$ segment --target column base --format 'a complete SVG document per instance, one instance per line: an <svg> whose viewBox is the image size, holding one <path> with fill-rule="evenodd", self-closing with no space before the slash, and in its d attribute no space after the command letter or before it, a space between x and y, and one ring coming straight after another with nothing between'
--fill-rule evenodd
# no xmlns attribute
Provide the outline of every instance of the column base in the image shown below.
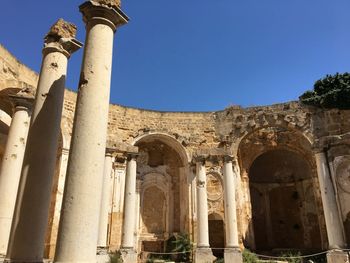
<svg viewBox="0 0 350 263"><path fill-rule="evenodd" d="M224 253L224 262L227 263L242 263L243 261L241 250L238 248L225 248Z"/></svg>
<svg viewBox="0 0 350 263"><path fill-rule="evenodd" d="M349 254L347 252L340 250L336 250L336 249L329 252L327 254L327 263L345 263L349 262Z"/></svg>
<svg viewBox="0 0 350 263"><path fill-rule="evenodd" d="M197 263L212 263L217 258L212 254L212 250L209 248L197 248L195 251L195 255L194 262Z"/></svg>
<svg viewBox="0 0 350 263"><path fill-rule="evenodd" d="M121 248L120 250L122 259L123 259L123 263L137 263L137 252L134 250L130 248L130 249Z"/></svg>
<svg viewBox="0 0 350 263"><path fill-rule="evenodd" d="M97 263L108 263L110 262L110 258L108 252L108 247L97 247L96 259Z"/></svg>

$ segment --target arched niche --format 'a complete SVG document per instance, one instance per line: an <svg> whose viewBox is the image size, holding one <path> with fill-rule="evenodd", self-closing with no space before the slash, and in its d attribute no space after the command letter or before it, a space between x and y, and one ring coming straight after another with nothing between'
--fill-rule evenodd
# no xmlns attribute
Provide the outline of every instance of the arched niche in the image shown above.
<svg viewBox="0 0 350 263"><path fill-rule="evenodd" d="M315 198L312 194L312 170L308 163L298 153L285 149L277 149L268 151L262 154L255 159L249 170L249 178L251 197L253 225L256 249L260 251L278 249L295 249L302 250L322 248L319 224L315 224L317 221L317 214Z"/></svg>
<svg viewBox="0 0 350 263"><path fill-rule="evenodd" d="M327 247L327 237L316 169L316 165L309 140L302 134L294 130L283 129L279 127L268 127L253 132L242 139L238 151L238 159L242 189L240 196L243 200L247 200L249 204L240 206L241 212L238 217L241 232L244 245L250 249L263 251L277 249L321 250Z"/></svg>
<svg viewBox="0 0 350 263"><path fill-rule="evenodd" d="M137 159L137 168L138 192L140 197L139 208L139 217L138 229L141 231L138 238L140 247L151 249L153 245L155 249L165 246L166 240L175 233L189 233L189 209L190 187L188 182L189 168L189 155L183 146L174 138L168 135L159 133L152 133L137 138L133 144L139 148L139 156ZM148 220L155 214L153 206L161 206L157 208L162 210L162 216L164 223L160 224L156 219ZM162 225L166 227L159 233L152 232L155 228L152 227L152 221L157 222L157 225ZM153 188L153 191L148 190Z"/></svg>
<svg viewBox="0 0 350 263"><path fill-rule="evenodd" d="M334 169L336 181L338 195L341 214L344 225L345 235L349 244L350 238L350 155L343 155L335 158L333 162Z"/></svg>

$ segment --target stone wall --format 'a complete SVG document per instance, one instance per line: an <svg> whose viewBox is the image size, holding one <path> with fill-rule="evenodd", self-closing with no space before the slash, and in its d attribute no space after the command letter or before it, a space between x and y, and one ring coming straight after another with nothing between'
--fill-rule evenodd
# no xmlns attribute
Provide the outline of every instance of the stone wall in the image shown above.
<svg viewBox="0 0 350 263"><path fill-rule="evenodd" d="M330 165L338 195L338 200L348 239L350 239L350 197L348 183L350 160L350 111L323 110L301 105L297 102L250 108L232 107L216 112L162 112L132 108L111 104L109 111L108 136L108 147L123 149L135 144L150 152L150 148L165 147L172 157L178 154L179 161L169 160L165 164L155 159L146 165L139 159L139 175L151 173L166 174L174 177L171 192L175 199L173 203L178 217L171 219L177 231L184 230L190 233L192 239L196 242L196 199L194 173L192 157L204 153L209 157L215 157L219 151L229 153L238 158L235 165L237 189L236 198L240 241L242 246L254 243L253 217L250 188L250 167L259 156L269 151L283 149L291 151L301 156L310 166L310 180L297 187L302 193L304 188L312 189L312 197L301 199L302 205L306 207L303 211L312 211L311 215L306 212L301 213L303 218L297 218L302 222L309 222L311 217L318 219L322 248L327 248L327 240L322 205L316 171L313 147L326 148L328 152ZM76 96L75 92L66 89L61 127L61 145L59 150L64 157L58 158L56 177L52 192L52 198L47 239L47 256L52 257L55 244L62 200L66 167L73 124ZM25 83L35 87L38 80L38 74L22 64L0 44L0 109L11 115L12 110L7 97L11 93L17 92ZM112 178L114 191L110 201L109 240L112 249L119 248L123 214L122 197L115 193L115 189L121 189L125 174L119 165ZM219 221L224 218L222 173L220 160L207 161L209 213L216 216L213 221ZM151 202L157 201L158 192L146 193ZM146 217L142 229L154 228ZM149 209L146 204L144 216L151 216ZM314 232L315 225L303 223L305 228L311 227ZM313 237L307 236L305 242L309 244ZM163 223L159 221L159 225L153 226L161 228ZM156 152L151 156L157 156Z"/></svg>

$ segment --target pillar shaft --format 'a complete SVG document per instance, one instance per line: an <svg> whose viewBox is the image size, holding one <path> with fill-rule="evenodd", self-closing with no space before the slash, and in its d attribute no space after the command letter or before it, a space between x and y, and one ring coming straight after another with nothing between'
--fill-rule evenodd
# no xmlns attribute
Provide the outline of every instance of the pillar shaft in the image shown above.
<svg viewBox="0 0 350 263"><path fill-rule="evenodd" d="M224 195L225 211L224 209L225 217L226 243L226 248L239 248L238 237L237 221L236 208L235 192L236 193L235 177L232 165L232 160L230 157L226 157L224 161L223 173L224 181Z"/></svg>
<svg viewBox="0 0 350 263"><path fill-rule="evenodd" d="M60 19L52 28L45 40L45 46L43 50L43 59L29 131L17 199L8 250L6 258L12 262L42 262L43 258L44 243L47 226L52 183L55 167L62 109L68 58L72 53L81 47L80 43L73 39L74 35L66 36L71 32L66 32L67 28L72 29L74 32L76 27Z"/></svg>
<svg viewBox="0 0 350 263"><path fill-rule="evenodd" d="M338 210L334 188L330 175L329 167L327 161L326 155L323 151L315 154L319 182L324 213L327 231L329 246L330 249L337 248L344 248L346 242L343 235L342 226L341 228L342 223L340 219Z"/></svg>
<svg viewBox="0 0 350 263"><path fill-rule="evenodd" d="M55 256L55 262L96 262L96 251L98 235L99 215L101 200L101 193L103 178L104 162L107 134L108 115L114 30L118 24L127 22L117 6L100 5L97 1L89 1L80 6L80 10L83 14L87 32L78 92L73 131L69 156L62 210Z"/></svg>
<svg viewBox="0 0 350 263"><path fill-rule="evenodd" d="M209 242L208 219L208 209L207 200L206 173L206 169L203 161L197 161L196 165L197 187L197 240L197 248L209 248Z"/></svg>
<svg viewBox="0 0 350 263"><path fill-rule="evenodd" d="M15 111L12 117L12 120L9 131L0 172L0 194L1 192L0 201L0 254L6 255L7 247L9 239L13 215L15 207L17 192L20 179L21 171L25 149L29 125L31 108L30 105L22 104L17 104L15 107Z"/></svg>
<svg viewBox="0 0 350 263"><path fill-rule="evenodd" d="M126 177L124 197L124 215L122 235L122 243L121 247L125 249L134 249L134 235L135 229L134 229L136 218L135 212L136 200L136 172L137 166L136 159L136 155L129 155L127 160Z"/></svg>
<svg viewBox="0 0 350 263"><path fill-rule="evenodd" d="M101 204L100 208L99 227L98 243L97 244L98 247L107 247L107 240L108 222L108 218L109 200L110 194L109 189L110 179L112 171L113 161L113 157L110 153L106 153L104 164L104 172L102 189Z"/></svg>

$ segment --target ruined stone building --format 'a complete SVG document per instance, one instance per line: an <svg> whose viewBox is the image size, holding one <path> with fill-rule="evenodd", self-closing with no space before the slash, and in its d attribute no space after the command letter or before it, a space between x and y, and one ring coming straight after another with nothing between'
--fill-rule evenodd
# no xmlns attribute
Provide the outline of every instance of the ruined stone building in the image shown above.
<svg viewBox="0 0 350 263"><path fill-rule="evenodd" d="M196 247L220 248L211 252L218 257L223 257L223 248L248 248L254 251L267 252L289 249L310 253L336 248L347 248L350 236L350 110L322 109L303 105L298 102L289 102L274 105L248 108L231 107L215 112L163 112L125 107L110 103L109 108L105 159L100 162L104 169L103 188L99 213L91 209L91 216L99 217L99 228L93 230L99 238L96 247L107 247L111 251L123 248L123 241L140 255L144 252L164 252L167 239L179 233L187 233ZM49 216L44 224L44 257L53 260L57 242L68 160L70 154L74 114L77 104L77 93L65 88L58 144L56 148L55 170L49 196L47 200ZM38 74L20 62L2 46L0 46L0 157L3 164L17 158L16 154L7 155L6 149L14 124L11 120L19 109L18 92L26 93L38 84ZM16 143L15 152L26 144L25 132ZM6 253L7 243L0 242L1 255ZM136 183L129 180L127 174L135 172ZM22 118L25 127L29 125L29 114ZM33 237L27 237L27 243L34 242L36 231ZM130 211L125 219L126 202ZM90 231L88 226L82 225L86 232ZM34 223L28 220L28 229ZM133 183L135 183L135 195L133 196ZM0 209L0 219L5 216ZM83 186L90 182L80 181ZM1 210L5 205L0 201ZM81 213L87 213L82 207ZM1 227L6 225L2 220ZM0 190L2 181L0 174Z"/></svg>

